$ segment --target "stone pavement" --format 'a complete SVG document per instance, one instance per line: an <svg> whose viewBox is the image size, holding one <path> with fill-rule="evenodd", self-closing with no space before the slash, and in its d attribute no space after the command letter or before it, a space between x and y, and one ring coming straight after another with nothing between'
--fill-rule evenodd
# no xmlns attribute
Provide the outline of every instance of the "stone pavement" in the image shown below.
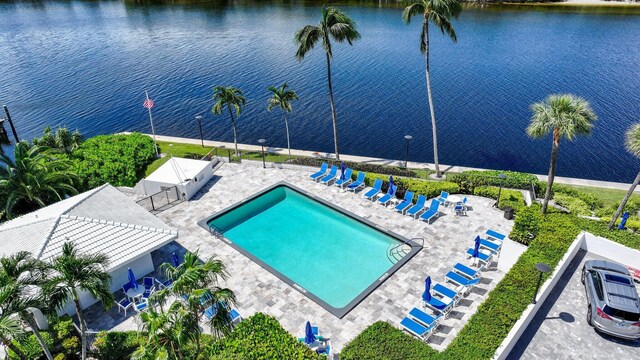
<svg viewBox="0 0 640 360"><path fill-rule="evenodd" d="M640 359L640 341L635 342L618 339L595 331L586 321L587 304L584 287L580 281L581 270L585 261L603 258L581 250L572 261L529 326L507 358L529 360L546 359Z"/></svg>
<svg viewBox="0 0 640 360"><path fill-rule="evenodd" d="M275 316L287 331L298 337L303 335L305 322L309 320L320 327L320 334L331 339L333 349L339 351L346 343L372 323L381 320L399 327L399 322L412 307L420 306L425 276L430 275L434 282L443 282L445 273L457 262L468 262L464 251L472 246L474 237L491 228L508 235L513 221L504 220L502 211L492 208L493 200L469 196L473 209L466 217L456 217L449 209L430 225L363 199L361 193L355 194L308 180L309 171L302 167L296 170L264 168L249 165L224 164L207 186L190 201L178 205L156 216L179 231L179 240L153 253L155 265L168 260L172 251L200 250L200 257L206 258L214 255L225 263L231 276L224 285L234 290L238 300L237 308L244 317L260 312ZM338 319L302 294L197 225L196 222L282 180L286 181L370 221L408 238L425 238L425 248L415 256L342 319ZM500 270L484 271L481 283L452 313L429 340L429 344L440 351L447 346L481 303L504 275ZM108 311L89 309L91 330L110 329L136 329L135 316L131 315L126 319L115 310Z"/></svg>

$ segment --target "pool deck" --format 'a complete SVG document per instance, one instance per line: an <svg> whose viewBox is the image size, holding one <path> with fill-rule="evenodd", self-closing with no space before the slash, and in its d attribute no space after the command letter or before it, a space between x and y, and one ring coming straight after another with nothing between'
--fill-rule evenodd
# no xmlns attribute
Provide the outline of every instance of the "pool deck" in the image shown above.
<svg viewBox="0 0 640 360"><path fill-rule="evenodd" d="M199 250L202 259L214 255L226 264L230 277L224 285L234 290L238 300L237 309L245 318L259 311L274 316L293 336L302 336L307 319L320 327L320 335L330 338L334 351L340 351L344 345L368 326L377 321L386 321L396 326L412 307L420 307L425 277L429 274L434 282L442 282L446 273L457 262L469 263L464 251L472 246L476 235L491 229L508 234L514 222L503 219L502 212L492 207L494 200L469 196L473 208L466 217L456 217L450 208L430 225L363 199L362 193L355 194L316 183L308 179L309 172L303 167L297 170L265 168L244 164L224 164L216 172L213 179L190 201L179 204L157 215L162 220L179 231L179 239L154 253L154 262L168 261L171 251ZM425 238L425 247L421 251L343 318L339 319L281 280L199 226L198 221L280 181L286 181L342 208L408 238ZM487 295L505 274L498 270L484 271L480 285L454 309L427 343L441 351L450 343ZM91 330L137 330L136 316L131 314L126 318L113 309L106 312L98 307L87 310Z"/></svg>
<svg viewBox="0 0 640 360"><path fill-rule="evenodd" d="M630 184L625 183L604 181L556 176L553 181L557 184L561 184L621 190L628 191ZM341 154L341 160L352 162L367 163L381 165L404 166L404 161L352 155L345 154ZM157 141L191 144L200 145L201 139L177 137L161 135L155 135ZM291 154L295 156L318 157L334 158L334 153L320 153L312 151L291 149ZM470 170L489 170L485 169L459 166L439 164L441 171L452 172L460 172ZM407 167L415 169L426 169L435 170L435 165L431 163L414 162L408 161ZM224 147L234 149L234 143L207 140L203 140L206 147ZM258 145L242 144L237 144L240 149L259 152L262 148ZM271 153L286 155L288 153L287 149L271 147L267 149ZM536 174L537 178L541 181L547 181L548 175ZM640 186L635 190L640 193ZM149 133L144 135L151 136ZM123 132L127 134L130 132Z"/></svg>

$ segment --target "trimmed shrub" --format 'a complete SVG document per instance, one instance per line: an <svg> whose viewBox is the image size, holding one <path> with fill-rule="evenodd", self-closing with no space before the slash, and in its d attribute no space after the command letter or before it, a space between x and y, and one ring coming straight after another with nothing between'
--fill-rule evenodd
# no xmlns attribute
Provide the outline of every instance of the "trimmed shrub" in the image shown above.
<svg viewBox="0 0 640 360"><path fill-rule="evenodd" d="M440 181L433 181L410 178L394 177L394 183L399 187L396 195L399 199L404 197L405 191L409 190L415 193L414 200L417 199L418 194L431 198L439 196L442 190L452 194L459 193L460 189L458 185L452 182ZM389 175L373 173L367 173L365 177L365 184L372 187L376 179L379 179L383 181L382 191L386 192L389 185ZM357 172L351 176L357 179Z"/></svg>
<svg viewBox="0 0 640 360"><path fill-rule="evenodd" d="M543 219L540 207L538 204L533 204L532 206L526 207L519 212L515 218L514 222L514 226L508 238L528 246L532 240L539 233L540 223Z"/></svg>
<svg viewBox="0 0 640 360"><path fill-rule="evenodd" d="M447 180L455 183L459 185L462 192L466 193L473 194L476 187L485 186L500 186L501 181L497 175L503 174L508 177L502 181L503 187L517 189L528 190L533 182L537 193L539 190L539 182L536 176L531 174L518 172L509 171L489 170L486 171L476 170L466 171L460 173L455 173L447 174Z"/></svg>
<svg viewBox="0 0 640 360"><path fill-rule="evenodd" d="M407 360L413 360L432 359L437 357L438 352L423 342L415 338L404 333L400 330L386 322L378 321L367 328L344 347L340 355L340 359L345 360L376 360L380 359Z"/></svg>
<svg viewBox="0 0 640 360"><path fill-rule="evenodd" d="M91 189L102 185L107 182L114 186L133 186L144 177L146 167L155 159L155 152L153 140L145 135L135 133L130 135L119 134L113 135L103 135L90 138L81 145L70 156L75 162L75 169L82 182L81 189Z"/></svg>
<svg viewBox="0 0 640 360"><path fill-rule="evenodd" d="M98 360L115 360L128 359L131 354L140 346L144 339L142 337L140 333L134 331L122 332L109 332L103 331L98 333L93 344L95 350L92 355Z"/></svg>
<svg viewBox="0 0 640 360"><path fill-rule="evenodd" d="M503 188L500 194L499 208L503 210L509 207L513 208L516 213L520 212L522 208L526 207L526 203L522 194L519 190L511 190ZM474 191L474 195L485 197L497 200L500 189L497 187L486 187L476 187Z"/></svg>
<svg viewBox="0 0 640 360"><path fill-rule="evenodd" d="M282 327L276 319L272 317L261 313L258 313L240 322L230 335L216 342L212 343L209 347L209 358L220 359L309 359L321 359L310 348L300 342L286 331Z"/></svg>
<svg viewBox="0 0 640 360"><path fill-rule="evenodd" d="M589 216L593 215L588 205L582 200L578 198L568 195L561 193L556 193L554 196L554 201L556 204L565 208L571 213L575 215L580 215Z"/></svg>

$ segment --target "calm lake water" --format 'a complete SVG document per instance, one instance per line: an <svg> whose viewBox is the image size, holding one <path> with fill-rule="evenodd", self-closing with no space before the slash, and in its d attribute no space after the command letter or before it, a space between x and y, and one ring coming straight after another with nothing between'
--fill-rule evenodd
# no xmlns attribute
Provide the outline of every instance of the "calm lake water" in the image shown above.
<svg viewBox="0 0 640 360"><path fill-rule="evenodd" d="M331 119L326 86L325 60L321 48L314 49L302 63L295 60L294 32L303 25L320 21L320 5L174 5L132 5L118 1L80 2L0 2L0 102L8 105L21 136L30 138L40 133L45 125L77 128L87 136L124 131L151 132L146 111L142 106L145 88L156 102L153 112L157 134L199 137L194 115L203 114L206 139L232 141L229 117L210 114L212 86L233 85L242 89L249 100L239 121L239 142L254 143L264 136L273 147L287 146L281 114L266 112L267 87L287 81L300 96L290 120L292 147L320 151L333 150ZM640 121L640 14L624 14L507 7L467 8L455 24L459 39L457 45L432 31L432 79L439 134L440 162L446 164L547 173L551 140L529 140L524 131L530 117L529 105L551 93L570 92L588 98L600 119L592 136L561 145L558 175L614 181L631 181L640 167L640 161L624 151L623 136L630 124ZM352 46L334 46L333 76L342 153L393 158L404 158L403 136L410 133L414 138L410 150L410 160L433 162L432 142L424 75L424 58L418 51L419 22L403 25L400 7L340 6L354 18L363 37Z"/></svg>

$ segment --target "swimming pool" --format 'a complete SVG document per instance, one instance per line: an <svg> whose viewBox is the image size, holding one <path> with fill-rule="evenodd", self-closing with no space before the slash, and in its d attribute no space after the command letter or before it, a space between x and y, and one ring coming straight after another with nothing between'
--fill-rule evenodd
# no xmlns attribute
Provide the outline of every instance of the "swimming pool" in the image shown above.
<svg viewBox="0 0 640 360"><path fill-rule="evenodd" d="M201 226L223 235L223 239L236 249L310 298L338 317L342 317L421 249L416 243L385 230L357 216L330 204L285 182L281 182L251 197L200 222ZM409 245L401 258L387 255L390 249L403 244Z"/></svg>

